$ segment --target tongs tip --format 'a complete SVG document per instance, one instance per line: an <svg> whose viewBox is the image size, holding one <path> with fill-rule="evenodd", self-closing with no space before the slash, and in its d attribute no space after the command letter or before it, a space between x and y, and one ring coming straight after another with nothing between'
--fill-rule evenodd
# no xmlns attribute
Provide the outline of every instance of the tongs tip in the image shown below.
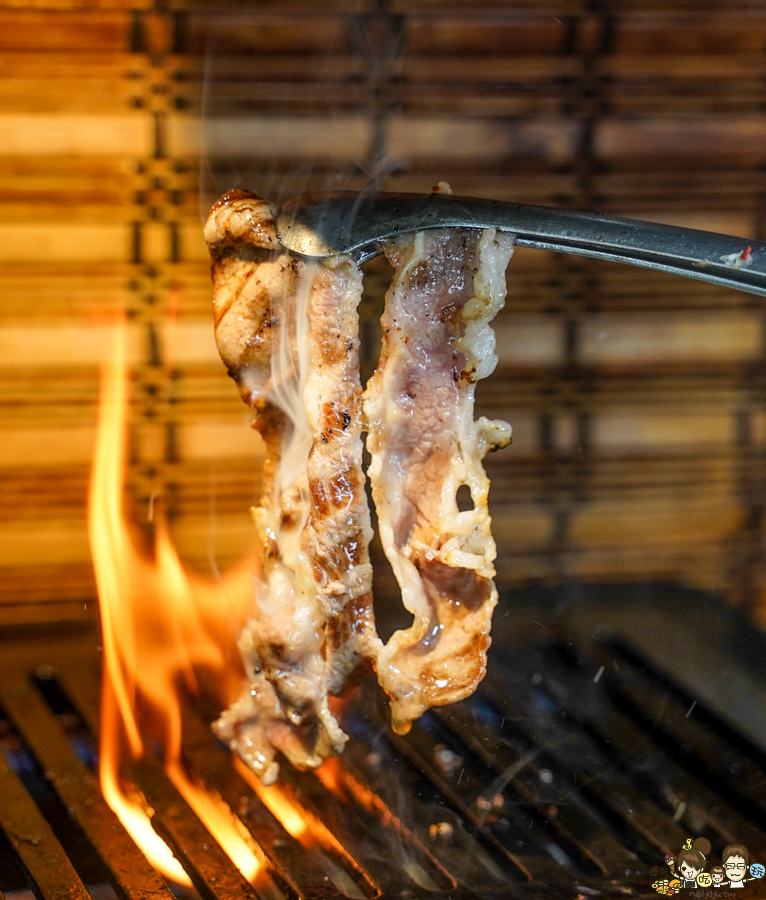
<svg viewBox="0 0 766 900"><path fill-rule="evenodd" d="M401 234L436 228L492 228L513 233L518 245L609 260L659 270L766 296L766 244L755 240L680 227L589 213L438 193L426 194L343 192L304 194L284 204L277 217L277 234L284 247L301 256L320 258L347 254L359 264L379 254L384 242Z"/></svg>

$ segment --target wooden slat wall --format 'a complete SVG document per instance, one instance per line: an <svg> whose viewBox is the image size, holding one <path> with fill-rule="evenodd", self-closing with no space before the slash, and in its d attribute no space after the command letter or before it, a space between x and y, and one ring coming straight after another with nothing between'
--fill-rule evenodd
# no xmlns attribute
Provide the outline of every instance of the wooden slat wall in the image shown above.
<svg viewBox="0 0 766 900"><path fill-rule="evenodd" d="M212 198L228 188L243 185L279 201L301 190L365 186L422 191L444 178L460 193L629 215L764 238L766 221L766 6L749 2L510 2L426 0L151 3L147 0L15 0L0 6L0 458L5 488L0 499L0 621L92 615L94 588L86 536L85 505L101 363L107 350L109 314L124 308L131 318L133 377L130 488L133 519L146 525L152 503L165 498L180 550L189 564L210 572L245 552L253 538L246 509L258 492L260 445L215 352L209 316L209 275L200 222ZM482 411L512 421L515 445L489 461L500 583L669 578L721 589L731 601L757 613L764 587L764 510L766 430L763 303L755 297L625 267L519 250L509 270L509 304L498 322L501 367L480 391ZM371 340L387 267L369 264L365 332Z"/></svg>

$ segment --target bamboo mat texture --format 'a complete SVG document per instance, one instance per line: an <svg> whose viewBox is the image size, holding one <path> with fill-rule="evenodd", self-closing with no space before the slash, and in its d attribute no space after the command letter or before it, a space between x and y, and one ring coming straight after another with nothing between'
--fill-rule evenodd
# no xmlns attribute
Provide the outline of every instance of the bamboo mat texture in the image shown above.
<svg viewBox="0 0 766 900"><path fill-rule="evenodd" d="M247 4L134 0L14 0L0 6L0 623L95 617L95 586L87 536L87 487L94 440L101 365L109 353L111 321L120 310L129 317L131 370L128 507L138 532L150 533L155 505L167 507L176 544L187 566L213 575L253 548L248 508L258 496L262 446L213 345L208 259L200 224L212 200L228 188L245 187L279 201L305 190L376 187L423 192L443 178L457 193L612 213L766 239L766 5L758 2L609 2L393 0L251 0ZM655 272L520 249L508 269L508 305L497 321L500 368L479 390L479 412L507 419L515 428L512 447L488 459L499 585L670 580L717 590L764 622L766 461L764 300ZM367 264L363 322L366 371L375 362L376 320L390 272L384 262ZM377 589L390 593L392 579L380 565Z"/></svg>

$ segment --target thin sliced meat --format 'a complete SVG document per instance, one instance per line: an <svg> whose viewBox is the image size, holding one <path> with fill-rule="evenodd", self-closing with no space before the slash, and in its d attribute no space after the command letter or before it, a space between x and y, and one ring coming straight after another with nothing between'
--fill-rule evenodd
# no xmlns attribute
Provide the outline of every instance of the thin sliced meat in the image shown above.
<svg viewBox="0 0 766 900"><path fill-rule="evenodd" d="M369 428L368 444L372 459L369 471L383 546L401 588L404 606L414 615L412 626L393 635L377 659L377 678L390 697L394 730L406 734L412 721L432 706L449 704L471 694L485 674L492 611L497 601L493 562L496 554L487 506L488 480L481 461L487 450L503 446L510 441L510 425L473 418L475 382L491 373L496 365L494 334L488 324L504 304L505 270L513 250L513 236L492 230L444 230L414 234L390 243L386 251L396 271L383 316L383 348L380 363L365 392L364 409ZM456 497L459 486L469 486L474 508L460 512Z"/></svg>
<svg viewBox="0 0 766 900"><path fill-rule="evenodd" d="M361 388L358 371L358 304L362 290L360 270L344 259L333 259L325 265L306 264L280 248L274 230L274 207L246 192L231 192L213 207L204 232L213 256L214 310L218 348L245 401L258 411L254 424L266 441L265 492L254 517L262 550L262 577L257 592L257 610L239 639L248 674L240 698L220 718L214 728L268 784L278 775L277 749L299 768L316 768L324 757L340 752L347 738L330 710L328 693L339 691L348 677L378 651L372 611L371 576L367 547L371 533L361 460Z"/></svg>
<svg viewBox="0 0 766 900"><path fill-rule="evenodd" d="M382 648L373 622L372 571L367 549L372 535L362 462L362 391L359 373L359 323L357 309L362 293L362 277L359 268L346 260L332 260L315 270L308 310L309 355L304 397L313 440L307 467L310 498L309 514L301 536L302 552L311 565L312 583L308 589L317 593L322 619L327 623L324 631L327 680L326 690L333 695L341 693L348 678L372 669L370 662Z"/></svg>
<svg viewBox="0 0 766 900"><path fill-rule="evenodd" d="M280 246L274 227L275 207L249 193L236 190L224 196L212 210L205 229L213 260L215 328L219 350L245 401L257 412L254 424L267 445L263 498L253 515L260 541L262 569L254 612L239 640L247 672L240 697L213 726L267 784L277 779L279 751L298 768L312 768L342 749L347 738L330 710L329 698L372 667L391 698L393 728L402 733L430 706L447 704L470 694L484 675L491 617L497 594L493 583L495 550L487 507L488 481L480 462L487 451L510 441L510 426L473 417L475 382L492 372L496 359L490 322L505 300L504 272L512 251L513 237L486 230L428 231L392 243L387 251L398 272L387 297L382 360L361 401L357 309L363 285L358 267L343 257L313 263L294 257ZM362 430L367 427L372 458L370 473L384 547L415 621L383 646L374 628L368 547L371 531L362 466ZM475 508L460 513L456 502L457 489L467 483Z"/></svg>

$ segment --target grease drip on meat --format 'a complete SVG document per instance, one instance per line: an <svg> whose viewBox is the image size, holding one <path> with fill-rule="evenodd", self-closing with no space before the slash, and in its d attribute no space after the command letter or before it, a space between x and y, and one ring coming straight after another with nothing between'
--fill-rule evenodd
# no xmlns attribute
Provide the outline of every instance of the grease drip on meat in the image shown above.
<svg viewBox="0 0 766 900"><path fill-rule="evenodd" d="M492 612L497 600L493 563L496 553L487 505L489 483L482 464L483 455L510 442L510 425L473 416L475 384L494 370L497 360L491 321L505 302L505 271L513 250L513 236L493 229L436 229L400 237L384 248L396 272L382 319L384 338L379 366L364 391L360 382L358 305L362 291L362 272L347 256L313 261L294 256L278 243L273 205L247 192L231 191L215 204L204 227L212 258L214 323L218 349L245 402L255 410L254 424L267 445L263 496L253 515L261 549L261 578L257 590L257 609L239 638L247 673L239 699L214 723L214 729L267 784L278 778L278 752L299 768L316 768L324 758L341 752L347 737L330 709L329 697L372 670L391 699L392 727L403 734L426 709L454 702L472 693L484 675ZM413 623L383 643L375 630L369 545L372 535L362 462L363 432L371 455L369 473L382 541ZM460 512L456 497L463 484L469 488L474 508Z"/></svg>

